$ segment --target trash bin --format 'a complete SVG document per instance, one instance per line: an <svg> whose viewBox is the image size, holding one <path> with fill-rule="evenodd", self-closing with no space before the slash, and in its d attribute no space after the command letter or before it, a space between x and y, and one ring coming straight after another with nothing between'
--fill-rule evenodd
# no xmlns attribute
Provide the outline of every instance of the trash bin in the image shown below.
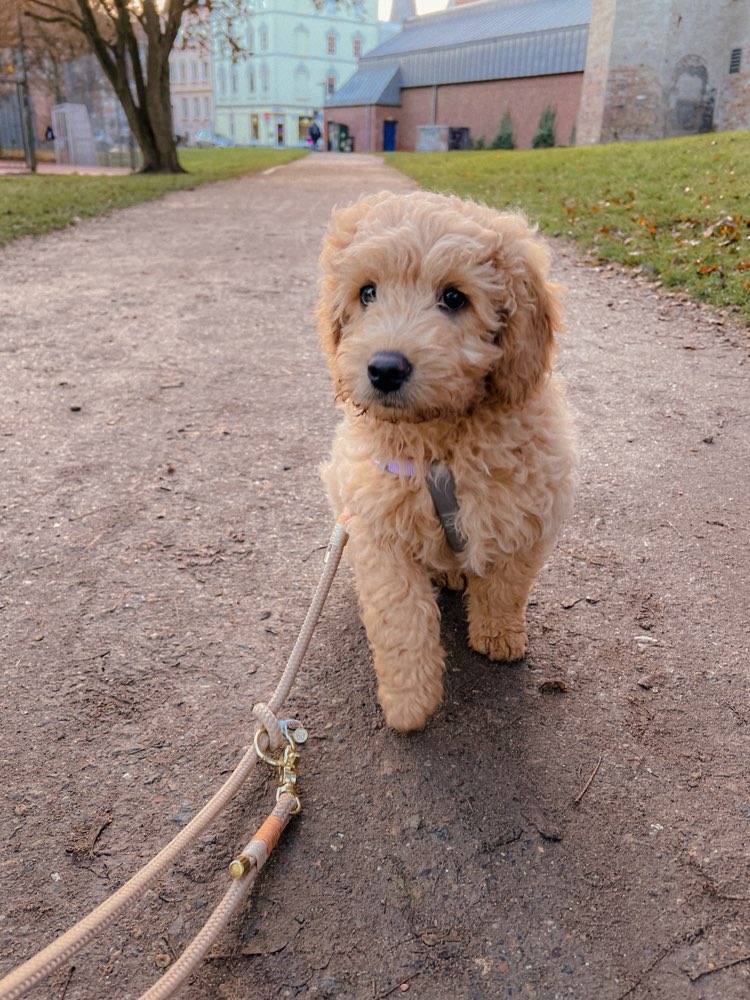
<svg viewBox="0 0 750 1000"><path fill-rule="evenodd" d="M469 128L465 127L449 127L448 150L466 150L471 147L470 132Z"/></svg>

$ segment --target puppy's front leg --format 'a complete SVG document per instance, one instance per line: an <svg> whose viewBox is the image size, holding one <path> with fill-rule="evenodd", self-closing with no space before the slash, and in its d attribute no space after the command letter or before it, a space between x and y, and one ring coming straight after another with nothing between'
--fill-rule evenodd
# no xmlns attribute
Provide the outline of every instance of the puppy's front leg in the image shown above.
<svg viewBox="0 0 750 1000"><path fill-rule="evenodd" d="M379 543L361 522L351 528L351 546L362 616L373 655L378 684L378 698L389 727L404 732L423 728L428 719L441 703L443 690L444 652L440 643L440 617L429 575L407 553Z"/></svg>
<svg viewBox="0 0 750 1000"><path fill-rule="evenodd" d="M482 577L470 576L467 582L468 608L468 640L472 648L494 660L514 661L524 657L528 643L525 619L526 608L530 591L548 553L549 547L540 545L533 549L497 563Z"/></svg>

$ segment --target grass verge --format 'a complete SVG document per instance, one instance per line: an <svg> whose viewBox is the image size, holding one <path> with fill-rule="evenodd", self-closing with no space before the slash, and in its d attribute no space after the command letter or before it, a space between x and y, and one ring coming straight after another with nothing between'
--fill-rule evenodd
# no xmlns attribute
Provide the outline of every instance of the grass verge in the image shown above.
<svg viewBox="0 0 750 1000"><path fill-rule="evenodd" d="M425 188L467 196L501 208L519 207L548 234L575 239L598 258L634 267L668 287L684 289L697 298L721 307L732 307L750 324L750 132L735 132L658 141L543 150L455 152L439 154L386 154L387 162L408 175Z"/></svg>
<svg viewBox="0 0 750 1000"><path fill-rule="evenodd" d="M232 148L228 149L192 149L180 151L180 161L189 173L177 175L56 175L50 174L0 176L0 247L21 236L37 235L64 228L79 219L101 215L115 209L160 197L168 192L226 179L284 164L305 154L305 150L280 150L256 148Z"/></svg>

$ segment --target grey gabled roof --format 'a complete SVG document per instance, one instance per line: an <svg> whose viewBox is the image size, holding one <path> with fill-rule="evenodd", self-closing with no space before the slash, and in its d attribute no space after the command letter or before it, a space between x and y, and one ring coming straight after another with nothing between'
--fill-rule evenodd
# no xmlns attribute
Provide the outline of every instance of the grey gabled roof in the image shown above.
<svg viewBox="0 0 750 1000"><path fill-rule="evenodd" d="M507 0L479 0L481 1L410 19L405 23L403 31L383 42L360 60L358 74L327 102L336 105L342 92L356 81L361 73L379 68L400 67L400 86L405 87L425 86L579 72L584 70L592 0L537 0L514 3Z"/></svg>
<svg viewBox="0 0 750 1000"><path fill-rule="evenodd" d="M401 81L399 65L391 63L374 66L362 66L348 82L326 101L326 106L330 107L376 105L399 106Z"/></svg>
<svg viewBox="0 0 750 1000"><path fill-rule="evenodd" d="M367 54L367 58L396 55L421 50L450 47L476 42L571 28L577 26L588 26L591 18L591 0L537 0L533 2L508 4L507 0L484 0L484 2L472 3L411 19L405 22L403 31L388 39Z"/></svg>

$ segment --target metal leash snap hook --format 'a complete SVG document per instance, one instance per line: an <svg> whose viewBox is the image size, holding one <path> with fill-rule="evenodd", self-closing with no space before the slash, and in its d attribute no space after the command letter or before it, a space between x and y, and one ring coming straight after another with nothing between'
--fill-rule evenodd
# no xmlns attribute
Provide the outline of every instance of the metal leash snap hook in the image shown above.
<svg viewBox="0 0 750 1000"><path fill-rule="evenodd" d="M297 719L289 719L280 721L279 726L289 745L285 748L279 772L278 783L276 798L278 802L283 794L290 794L295 800L296 804L292 814L298 814L302 808L301 802L297 790L297 763L301 755L299 751L308 738L308 732Z"/></svg>
<svg viewBox="0 0 750 1000"><path fill-rule="evenodd" d="M297 763L300 757L300 747L308 740L308 733L298 720L289 719L279 721L279 727L288 744L279 758L273 757L260 748L259 737L267 731L263 725L259 728L254 738L253 745L259 758L277 769L278 773L276 799L279 800L283 794L289 794L294 798L296 805L292 815L299 813L302 807L297 790Z"/></svg>
<svg viewBox="0 0 750 1000"><path fill-rule="evenodd" d="M283 763L279 770L278 785L276 795L277 803L283 794L290 794L295 800L296 804L292 814L300 813L302 806L297 790L297 762L300 756L299 752L290 745L284 751Z"/></svg>

